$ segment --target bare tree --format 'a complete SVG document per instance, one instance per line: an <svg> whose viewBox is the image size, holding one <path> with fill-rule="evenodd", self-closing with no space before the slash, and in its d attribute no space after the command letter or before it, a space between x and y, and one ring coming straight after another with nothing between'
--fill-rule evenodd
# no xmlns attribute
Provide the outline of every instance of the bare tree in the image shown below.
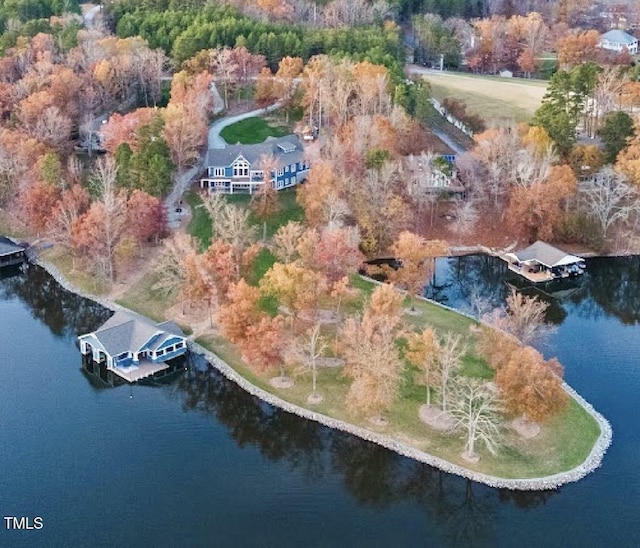
<svg viewBox="0 0 640 548"><path fill-rule="evenodd" d="M460 245L462 237L472 232L479 218L479 214L476 205L473 201L469 200L458 199L455 203L454 212L454 220L452 224L452 229L458 236L458 242Z"/></svg>
<svg viewBox="0 0 640 548"><path fill-rule="evenodd" d="M440 396L441 408L443 412L447 412L448 396L448 389L454 376L458 371L462 365L461 360L467 350L466 346L463 344L461 335L448 332L441 341L437 360L436 361L436 367L438 371L440 383Z"/></svg>
<svg viewBox="0 0 640 548"><path fill-rule="evenodd" d="M182 288L187 278L187 274L185 266L185 258L191 255L195 255L195 243L191 237L182 233L176 233L172 238L165 241L165 248L160 257L157 271L161 274L151 289L158 291L166 295L174 295L179 294L181 297L183 310L184 312L184 292L182 292Z"/></svg>
<svg viewBox="0 0 640 548"><path fill-rule="evenodd" d="M527 345L537 342L541 342L552 333L554 328L546 322L546 311L550 305L540 300L537 296L531 297L525 296L512 287L506 301L506 306L495 309L490 314L483 316L483 320L497 328L513 335L520 340L522 344Z"/></svg>
<svg viewBox="0 0 640 548"><path fill-rule="evenodd" d="M295 361L301 363L304 371L310 371L312 375L312 393L308 399L309 403L319 403L323 399L317 392L318 359L323 355L327 347L327 342L321 337L321 323L317 323L300 337L293 340L289 354L290 359Z"/></svg>
<svg viewBox="0 0 640 548"><path fill-rule="evenodd" d="M286 264L292 262L296 257L298 253L297 248L300 239L304 231L302 224L296 221L291 221L279 228L273 238L273 253L278 259Z"/></svg>
<svg viewBox="0 0 640 548"><path fill-rule="evenodd" d="M203 205L210 217L212 224L212 239L220 239L230 244L239 250L243 250L255 241L255 227L250 226L248 221L250 213L247 209L244 209L229 203L221 193L209 192L202 195Z"/></svg>
<svg viewBox="0 0 640 548"><path fill-rule="evenodd" d="M212 63L214 76L217 83L221 83L223 87L224 105L226 110L229 106L228 99L228 91L230 86L236 81L240 68L235 57L229 48L225 47L217 47Z"/></svg>
<svg viewBox="0 0 640 548"><path fill-rule="evenodd" d="M579 189L580 205L585 208L587 213L598 222L602 232L602 236L606 238L611 227L615 222L627 220L631 213L636 212L640 209L640 197L637 190L628 184L625 176L616 172L612 167L607 166L582 185Z"/></svg>
<svg viewBox="0 0 640 548"><path fill-rule="evenodd" d="M456 384L452 392L452 403L450 412L455 419L454 429L463 432L465 439L465 450L462 456L468 460L475 462L480 459L476 452L476 442L481 442L491 454L495 454L500 444L502 419L500 402L496 393L485 386L478 379L461 378Z"/></svg>

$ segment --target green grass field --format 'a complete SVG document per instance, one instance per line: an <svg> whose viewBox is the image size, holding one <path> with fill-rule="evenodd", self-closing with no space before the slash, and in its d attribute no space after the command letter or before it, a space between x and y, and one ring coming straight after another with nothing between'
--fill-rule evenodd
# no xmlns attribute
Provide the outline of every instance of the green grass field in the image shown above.
<svg viewBox="0 0 640 548"><path fill-rule="evenodd" d="M304 210L296 203L296 189L292 188L279 191L278 196L280 206L277 212L266 221L266 234L268 238L272 237L279 228L291 221L302 221L304 217ZM202 204L200 197L196 192L191 191L184 194L184 200L190 205L192 212L192 218L187 229L189 233L200 241L203 250L210 245L212 233L209 216ZM246 208L250 207L251 195L245 194L226 195L227 200L231 203ZM258 229L259 234L262 235L263 229L263 223L250 215L249 222Z"/></svg>
<svg viewBox="0 0 640 548"><path fill-rule="evenodd" d="M534 113L540 105L547 88L547 82L538 80L508 79L492 76L484 76L466 75L450 73L430 74L424 76L431 86L434 97L439 100L447 98L455 99L464 103L469 111L480 116L488 123L496 121L514 120L518 122L526 122L530 120Z"/></svg>
<svg viewBox="0 0 640 548"><path fill-rule="evenodd" d="M238 143L245 144L253 144L262 143L268 136L281 137L290 134L291 130L286 126L272 126L262 118L252 117L235 123L223 129L220 133L221 137L229 144L234 144Z"/></svg>

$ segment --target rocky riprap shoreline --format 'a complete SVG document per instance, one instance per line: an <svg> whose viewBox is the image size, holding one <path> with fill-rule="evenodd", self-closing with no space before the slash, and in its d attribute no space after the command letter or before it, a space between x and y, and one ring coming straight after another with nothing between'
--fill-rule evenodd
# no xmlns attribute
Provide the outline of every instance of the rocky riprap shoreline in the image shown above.
<svg viewBox="0 0 640 548"><path fill-rule="evenodd" d="M401 455L429 465L448 473L454 474L491 487L515 490L532 491L555 489L565 484L578 481L601 466L602 460L612 440L612 430L608 421L566 383L562 386L599 424L601 432L599 437L586 460L578 466L568 471L538 478L514 479L501 478L470 470L419 450L395 439L290 403L254 385L243 377L214 353L194 342L189 340L189 349L193 352L201 355L224 376L252 395L269 404L306 419L315 421L330 428L349 433L393 451ZM107 299L100 298L82 291L70 284L63 274L53 265L41 260L35 256L30 256L31 261L46 270L65 289L80 296L95 301L109 310L127 309ZM452 308L445 307L455 312L460 313Z"/></svg>

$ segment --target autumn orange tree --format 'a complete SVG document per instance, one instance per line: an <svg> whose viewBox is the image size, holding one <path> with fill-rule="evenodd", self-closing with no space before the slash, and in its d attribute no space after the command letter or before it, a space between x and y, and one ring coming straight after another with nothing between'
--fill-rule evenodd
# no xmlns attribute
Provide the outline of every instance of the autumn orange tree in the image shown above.
<svg viewBox="0 0 640 548"><path fill-rule="evenodd" d="M426 405L431 406L431 389L437 382L434 369L438 358L440 347L438 339L434 331L431 327L427 327L420 333L410 333L407 337L407 346L405 350L405 358L419 369L421 377L418 381L426 387Z"/></svg>
<svg viewBox="0 0 640 548"><path fill-rule="evenodd" d="M530 186L513 186L510 192L510 201L508 209L508 215L515 232L520 233L532 242L538 239L552 240L563 220L568 200L577 194L577 181L569 165L551 166L545 180L533 182Z"/></svg>
<svg viewBox="0 0 640 548"><path fill-rule="evenodd" d="M498 329L486 324L481 324L472 330L476 337L475 346L475 350L477 354L486 360L490 367L496 370L500 369L510 360L511 356L516 350L520 348L521 344L515 336L500 329Z"/></svg>
<svg viewBox="0 0 640 548"><path fill-rule="evenodd" d="M115 263L118 247L127 232L127 195L126 191L116 189L117 167L113 158L108 157L98 162L92 176L92 180L98 199L94 201L86 214L82 216L76 224L73 237L74 247L85 255L93 267L97 268L99 273L103 275L109 283L113 283L115 276Z"/></svg>
<svg viewBox="0 0 640 548"><path fill-rule="evenodd" d="M446 243L438 240L428 241L419 235L406 231L399 233L398 238L391 247L391 253L401 264L400 269L389 269L389 279L407 291L412 298L412 310L414 310L413 296L420 294L432 275L435 267L435 257L447 255L448 247Z"/></svg>
<svg viewBox="0 0 640 548"><path fill-rule="evenodd" d="M403 364L396 341L398 334L403 297L390 285L381 285L373 292L366 306L361 320L350 318L345 323L341 331L345 361L345 373L352 381L346 397L346 405L352 412L366 414L375 413L378 419L382 419L382 414L396 399L402 377Z"/></svg>
<svg viewBox="0 0 640 548"><path fill-rule="evenodd" d="M360 241L360 235L358 229L354 227L326 228L321 231L309 229L300 237L297 249L301 260L308 267L323 273L329 282L333 283L345 276L356 272L365 258L359 249Z"/></svg>
<svg viewBox="0 0 640 548"><path fill-rule="evenodd" d="M514 414L524 415L526 419L538 422L543 421L563 410L568 403L569 397L562 385L562 369L557 360L553 359L546 362L540 353L531 347L522 347L513 353L510 360L496 373L495 381L502 392L507 410Z"/></svg>
<svg viewBox="0 0 640 548"><path fill-rule="evenodd" d="M276 263L267 272L261 280L259 286L262 293L267 296L274 296L282 306L288 309L292 319L292 326L302 311L310 311L314 313L317 309L320 296L327 291L327 283L325 278L322 274L294 262L286 264Z"/></svg>
<svg viewBox="0 0 640 548"><path fill-rule="evenodd" d="M283 335L284 327L284 322L281 316L270 317L263 315L258 321L247 326L245 334L240 343L243 357L252 365L256 367L260 370L268 370L276 366L280 366L281 377L285 377L283 368L284 362L283 353L285 346L285 339Z"/></svg>
<svg viewBox="0 0 640 548"><path fill-rule="evenodd" d="M227 301L219 307L217 314L217 320L221 328L223 335L230 341L234 343L238 343L244 340L247 336L247 331L250 326L257 324L260 319L263 315L259 306L260 292L258 288L250 286L244 279L240 279L237 283L231 285L227 294Z"/></svg>

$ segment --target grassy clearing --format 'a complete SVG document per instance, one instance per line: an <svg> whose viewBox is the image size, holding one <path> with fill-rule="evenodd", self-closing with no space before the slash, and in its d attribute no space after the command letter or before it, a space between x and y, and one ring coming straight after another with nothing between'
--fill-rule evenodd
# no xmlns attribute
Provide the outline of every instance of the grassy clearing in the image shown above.
<svg viewBox="0 0 640 548"><path fill-rule="evenodd" d="M290 128L286 126L273 126L268 123L263 118L252 117L240 121L225 128L220 132L220 136L229 144L234 144L238 143L245 144L255 144L262 143L268 136L281 137L290 134Z"/></svg>
<svg viewBox="0 0 640 548"><path fill-rule="evenodd" d="M515 80L496 77L465 75L445 73L441 74L430 74L424 78L430 83L434 97L440 100L447 98L455 99L464 103L470 112L477 114L488 122L511 120L518 122L525 122L530 120L534 113L540 105L547 88L547 82L535 80Z"/></svg>

